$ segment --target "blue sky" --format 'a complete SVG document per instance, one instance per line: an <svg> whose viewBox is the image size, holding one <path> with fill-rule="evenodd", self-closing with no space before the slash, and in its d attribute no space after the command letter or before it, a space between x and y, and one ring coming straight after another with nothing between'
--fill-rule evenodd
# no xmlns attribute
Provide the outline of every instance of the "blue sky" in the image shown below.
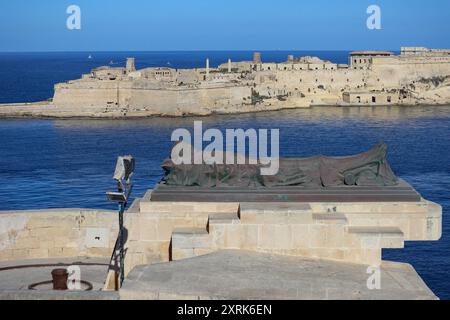
<svg viewBox="0 0 450 320"><path fill-rule="evenodd" d="M450 1L446 0L370 0L169 0L21 0L0 0L0 51L94 51L223 50L316 50L397 49L401 46L424 46L440 48L450 47ZM366 10L370 4L380 5L382 12L382 30L368 30L366 26L367 15ZM72 4L80 6L82 13L82 29L69 31L66 27L67 7Z"/></svg>

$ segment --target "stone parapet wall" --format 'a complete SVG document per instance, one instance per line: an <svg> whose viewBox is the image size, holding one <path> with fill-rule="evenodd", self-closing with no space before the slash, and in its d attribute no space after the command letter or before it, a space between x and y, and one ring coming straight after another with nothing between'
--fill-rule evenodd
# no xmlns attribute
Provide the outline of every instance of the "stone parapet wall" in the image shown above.
<svg viewBox="0 0 450 320"><path fill-rule="evenodd" d="M0 261L7 261L36 259L90 257L103 257L110 258L117 238L118 230L117 213L113 211L82 209L49 209L45 210L15 211L0 211Z"/></svg>

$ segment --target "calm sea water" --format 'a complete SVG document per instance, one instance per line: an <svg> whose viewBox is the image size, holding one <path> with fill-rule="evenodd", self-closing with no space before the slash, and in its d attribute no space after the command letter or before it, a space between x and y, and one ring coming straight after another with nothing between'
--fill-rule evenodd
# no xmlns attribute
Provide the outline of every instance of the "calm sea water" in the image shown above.
<svg viewBox="0 0 450 320"><path fill-rule="evenodd" d="M450 221L446 214L450 209L450 106L407 108L390 107L362 108L318 108L254 114L219 116L200 118L126 120L122 121L92 120L0 120L0 210L70 207L103 208L115 208L105 199L104 192L114 187L112 177L116 156L131 153L137 160L134 196L142 196L146 190L153 187L162 177L161 163L168 154L171 146L170 135L175 128L192 128L194 120L203 120L205 128L280 128L281 155L287 157L297 157L322 154L339 156L363 152L381 140L389 144L389 160L395 172L410 183L426 198L444 206L443 239L438 242L408 243L405 250L386 250L383 258L411 263L434 292L442 299L450 299ZM138 67L169 64L176 67L202 66L205 58L209 57L214 64L224 62L230 57L234 60L251 59L251 52L193 52L167 53L93 53L93 60L86 59L89 53L25 54L0 54L0 102L15 102L42 100L51 96L53 85L57 82L76 78L93 67L114 61L121 61L129 55L136 56ZM315 52L319 56L338 62L346 62L347 52ZM262 55L266 60L283 61L288 52L267 52Z"/></svg>

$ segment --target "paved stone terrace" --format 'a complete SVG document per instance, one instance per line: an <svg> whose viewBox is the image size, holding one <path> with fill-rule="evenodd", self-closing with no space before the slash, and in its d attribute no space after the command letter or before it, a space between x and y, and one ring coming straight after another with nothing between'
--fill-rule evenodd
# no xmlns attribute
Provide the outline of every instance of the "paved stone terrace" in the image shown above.
<svg viewBox="0 0 450 320"><path fill-rule="evenodd" d="M264 299L325 300L357 299L372 300L393 300L438 299L409 264L383 262L381 269L381 290L368 290L367 285L367 266L281 256L231 250L218 252L211 254L175 262L136 267L128 276L120 293L122 299L198 299L202 300L217 299Z"/></svg>
<svg viewBox="0 0 450 320"><path fill-rule="evenodd" d="M115 292L109 292L101 291L104 285L104 281L107 273L109 260L100 258L76 258L74 259L47 259L1 262L0 265L0 300L19 300L23 299L52 300L101 300L118 299L118 294ZM82 291L78 292L72 291L56 292L47 288L40 290L29 290L28 287L31 284L47 281L52 279L51 272L53 269L60 268L57 264L76 264L79 262L90 265L80 265L82 280L89 281L93 286L93 291ZM10 269L6 269L10 267L41 265L52 264L55 266L43 267L31 267Z"/></svg>

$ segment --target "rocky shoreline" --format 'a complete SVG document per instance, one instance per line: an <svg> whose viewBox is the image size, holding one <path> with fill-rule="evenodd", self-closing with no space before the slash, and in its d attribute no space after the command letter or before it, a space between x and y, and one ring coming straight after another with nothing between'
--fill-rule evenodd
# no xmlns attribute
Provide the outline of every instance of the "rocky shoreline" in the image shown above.
<svg viewBox="0 0 450 320"><path fill-rule="evenodd" d="M92 107L81 110L72 111L65 108L60 108L48 102L38 102L34 103L14 104L0 104L0 119L28 118L29 119L109 119L113 120L118 119L135 119L159 117L169 118L190 117L201 117L219 115L246 114L269 112L293 109L304 109L326 107L333 107L340 108L344 107L361 108L386 107L381 105L377 106L345 103L327 104L323 103L313 104L303 106L282 104L269 106L265 105L242 108L207 110L202 109L197 112L193 111L188 113L172 114L162 113L150 111L140 111L130 110L126 112L116 111L108 112L104 112L103 108L96 108ZM427 100L413 104L405 104L389 105L389 107L398 107L411 108L425 106L441 106L450 105L450 99L441 101Z"/></svg>

